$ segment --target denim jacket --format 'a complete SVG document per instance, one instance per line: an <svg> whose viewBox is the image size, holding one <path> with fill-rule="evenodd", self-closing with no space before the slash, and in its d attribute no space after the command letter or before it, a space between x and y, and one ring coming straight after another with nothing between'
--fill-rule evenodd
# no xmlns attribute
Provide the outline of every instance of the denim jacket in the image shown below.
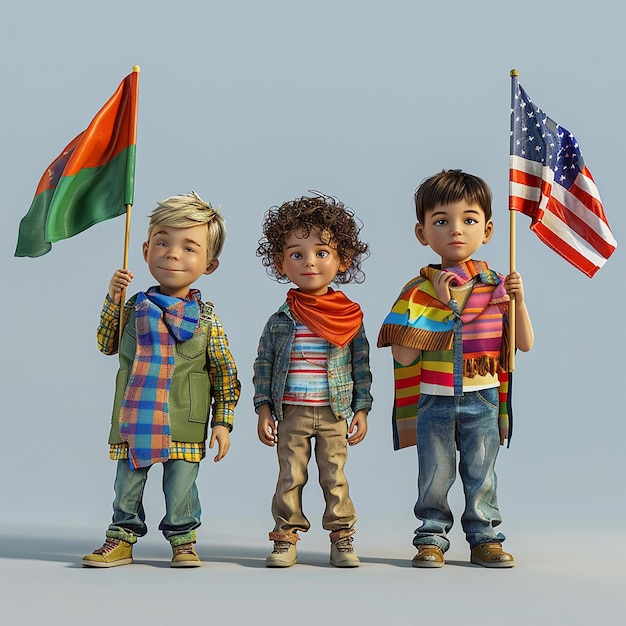
<svg viewBox="0 0 626 626"><path fill-rule="evenodd" d="M297 327L286 302L269 319L260 338L257 357L254 364L254 384L255 388L254 403L255 409L264 404L269 404L276 420L282 420L283 416L282 400L286 383L290 359L290 354ZM372 404L372 397L370 393L372 377L369 365L369 345L362 325L357 335L348 346L341 348L333 344L328 343L328 358L327 365L330 407L338 420L343 419L349 420L355 412L361 410L370 411Z"/></svg>

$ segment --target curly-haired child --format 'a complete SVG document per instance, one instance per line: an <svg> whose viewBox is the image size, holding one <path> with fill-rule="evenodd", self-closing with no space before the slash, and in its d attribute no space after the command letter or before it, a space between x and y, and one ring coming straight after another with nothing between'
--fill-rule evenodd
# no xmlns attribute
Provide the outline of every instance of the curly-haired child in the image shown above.
<svg viewBox="0 0 626 626"><path fill-rule="evenodd" d="M308 479L307 469L314 439L316 460L326 505L321 525L331 534L330 562L337 567L357 567L360 563L352 545L356 516L344 471L348 446L363 441L367 431L367 416L372 404L368 344L363 325L361 308L341 292L328 287L332 283L362 282L361 260L368 254L368 246L359 240L360 229L352 211L335 198L319 194L289 201L268 210L263 223L263 236L256 251L269 273L279 282L292 282L297 288L289 289L286 301L268 321L262 334L254 367L254 404L258 417L258 436L262 443L277 448L279 473L271 510L276 524L268 536L274 543L273 551L266 559L266 567L288 567L297 563L296 546L300 532L306 532L311 526L302 509L302 491Z"/></svg>

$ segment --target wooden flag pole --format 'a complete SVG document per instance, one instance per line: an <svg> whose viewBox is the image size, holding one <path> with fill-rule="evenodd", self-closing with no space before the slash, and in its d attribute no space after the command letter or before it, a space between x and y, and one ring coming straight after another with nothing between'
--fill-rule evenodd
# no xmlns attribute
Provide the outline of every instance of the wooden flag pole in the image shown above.
<svg viewBox="0 0 626 626"><path fill-rule="evenodd" d="M128 262L130 238L131 214L132 202L128 202L126 206L125 232L123 254L123 269L128 269ZM122 336L124 327L123 320L124 305L126 300L126 289L124 288L121 293L120 298L120 317L119 326L118 349L121 344ZM140 67L136 64L132 69L133 72L140 73ZM132 125L136 134L136 120L137 112L135 109L135 123ZM136 135L133 139L133 143L136 143Z"/></svg>
<svg viewBox="0 0 626 626"><path fill-rule="evenodd" d="M126 207L125 235L124 239L123 262L123 269L128 269L129 246L130 238L131 208L132 208L132 204L127 204ZM120 317L119 326L118 349L121 344L122 336L124 328L123 319L125 300L126 302L126 288L123 288L120 297Z"/></svg>
<svg viewBox="0 0 626 626"><path fill-rule="evenodd" d="M128 269L129 246L130 240L131 211L132 205L127 203L126 208L125 237L124 240L123 263L123 269Z"/></svg>
<svg viewBox="0 0 626 626"><path fill-rule="evenodd" d="M509 322L509 371L513 372L515 368L515 336L516 326L515 303L515 297L513 293L510 297L509 312L508 311ZM509 208L509 273L516 271L516 211ZM518 71L515 69L510 70L511 84L511 112L514 108L514 101L517 84ZM514 143L515 139L513 134L514 124L513 113L511 113L510 156L514 151ZM509 186L511 185L511 181L509 181Z"/></svg>

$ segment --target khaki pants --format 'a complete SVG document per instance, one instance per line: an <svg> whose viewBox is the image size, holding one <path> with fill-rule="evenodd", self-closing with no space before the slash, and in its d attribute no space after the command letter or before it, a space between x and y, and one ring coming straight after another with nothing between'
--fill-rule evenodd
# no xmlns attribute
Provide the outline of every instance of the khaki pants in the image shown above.
<svg viewBox="0 0 626 626"><path fill-rule="evenodd" d="M353 534L356 517L354 506L349 496L348 484L343 470L347 459L347 423L345 419L337 420L329 406L314 407L298 405L283 405L284 417L278 424L277 454L279 463L279 474L275 493L272 503L272 512L275 522L274 532L284 534L300 531L306 532L311 526L302 509L302 490L308 479L308 465L311 455L313 438L315 441L315 456L326 506L321 525L332 534L330 540L334 541Z"/></svg>

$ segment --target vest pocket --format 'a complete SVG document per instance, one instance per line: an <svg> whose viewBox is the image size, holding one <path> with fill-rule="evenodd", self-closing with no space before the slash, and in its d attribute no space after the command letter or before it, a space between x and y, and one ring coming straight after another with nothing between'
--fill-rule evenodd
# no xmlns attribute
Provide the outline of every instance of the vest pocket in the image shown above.
<svg viewBox="0 0 626 626"><path fill-rule="evenodd" d="M207 423L209 414L210 388L208 382L208 377L206 373L202 372L189 372L189 388L190 406L189 421L199 423Z"/></svg>
<svg viewBox="0 0 626 626"><path fill-rule="evenodd" d="M178 355L188 360L191 360L196 358L207 350L207 336L205 333L201 333L184 342L177 343L175 348Z"/></svg>

